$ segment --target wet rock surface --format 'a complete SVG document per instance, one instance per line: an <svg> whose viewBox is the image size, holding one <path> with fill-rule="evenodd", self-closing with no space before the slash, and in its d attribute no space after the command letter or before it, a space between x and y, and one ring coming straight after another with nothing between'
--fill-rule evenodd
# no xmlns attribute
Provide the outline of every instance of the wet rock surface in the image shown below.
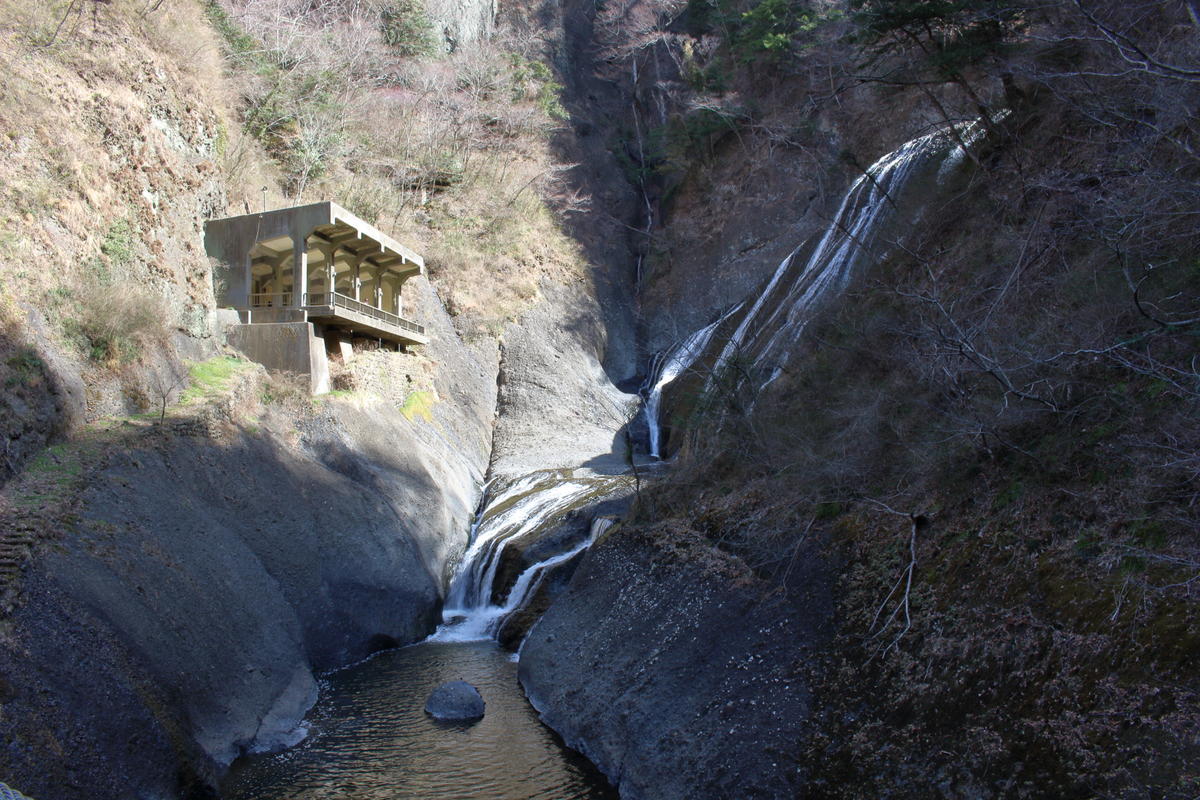
<svg viewBox="0 0 1200 800"><path fill-rule="evenodd" d="M601 768L625 798L792 797L803 789L806 768L795 759L801 742L812 732L811 655L830 634L832 608L829 573L819 558L797 558L798 573L791 582L802 589L787 602L736 559L716 551L693 532L661 526L650 531L619 529L590 550L565 592L535 625L522 647L519 673L522 684L544 721Z"/></svg>
<svg viewBox="0 0 1200 800"><path fill-rule="evenodd" d="M456 680L441 684L430 695L425 706L425 712L437 719L447 721L465 721L479 719L485 715L485 702L477 689L466 681Z"/></svg>
<svg viewBox="0 0 1200 800"><path fill-rule="evenodd" d="M498 414L491 468L493 474L514 477L551 467L584 466L609 475L625 469L625 445L621 431L637 400L636 395L621 392L613 381L631 376L635 367L629 358L622 364L605 366L610 334L600 301L575 287L546 285L545 299L505 332L498 400Z"/></svg>
<svg viewBox="0 0 1200 800"><path fill-rule="evenodd" d="M583 542L589 535L594 519L603 516L619 517L629 509L634 493L631 486L618 485L611 488L611 493L601 499L590 501L581 507L568 512L552 530L536 529L529 535L514 539L501 553L492 587L492 602L501 605L522 572L559 553L565 552ZM566 573L568 579L578 560L572 560L551 570L552 574Z"/></svg>

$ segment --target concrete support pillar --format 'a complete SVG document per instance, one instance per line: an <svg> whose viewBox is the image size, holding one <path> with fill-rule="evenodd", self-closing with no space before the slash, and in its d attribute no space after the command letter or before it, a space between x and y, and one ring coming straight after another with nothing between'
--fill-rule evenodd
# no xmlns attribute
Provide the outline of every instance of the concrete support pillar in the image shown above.
<svg viewBox="0 0 1200 800"><path fill-rule="evenodd" d="M361 257L352 255L350 263L352 274L352 295L354 300L360 301L361 279Z"/></svg>
<svg viewBox="0 0 1200 800"><path fill-rule="evenodd" d="M323 254L325 263L324 266L326 290L327 295L325 305L333 305L333 298L335 270L333 261L335 252L337 248L332 244L324 242L319 242L316 246L319 251Z"/></svg>
<svg viewBox="0 0 1200 800"><path fill-rule="evenodd" d="M285 255L274 260L273 265L272 292L274 296L271 302L271 306L280 306L284 305L282 296L283 288L282 276L283 278L282 265L287 256Z"/></svg>
<svg viewBox="0 0 1200 800"><path fill-rule="evenodd" d="M333 305L333 294L336 290L336 274L335 261L338 248L332 245L326 255L327 259L327 274L328 290L330 294L329 303Z"/></svg>
<svg viewBox="0 0 1200 800"><path fill-rule="evenodd" d="M308 281L307 232L303 232L293 229L291 236L293 247L293 307L302 308L306 303L306 297L308 289Z"/></svg>
<svg viewBox="0 0 1200 800"><path fill-rule="evenodd" d="M244 262L243 266L244 272L244 297L240 299L241 303L235 303L235 307L241 307L250 308L251 304L251 295L254 289L253 283L252 266L253 259L249 251L244 258Z"/></svg>

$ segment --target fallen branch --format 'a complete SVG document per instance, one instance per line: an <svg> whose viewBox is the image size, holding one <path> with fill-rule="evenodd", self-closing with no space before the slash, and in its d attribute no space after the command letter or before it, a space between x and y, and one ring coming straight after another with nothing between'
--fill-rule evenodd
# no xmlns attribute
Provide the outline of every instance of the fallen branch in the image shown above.
<svg viewBox="0 0 1200 800"><path fill-rule="evenodd" d="M912 628L911 603L911 590L917 561L916 550L916 538L918 529L925 520L924 515L896 510L886 504L871 498L865 498L866 501L894 515L906 517L910 521L909 559L907 565L902 569L896 582L877 610L867 632L874 631L882 614L899 589L903 586L903 591L896 603L879 628L867 641L873 641L881 637L898 617L903 612L904 626L886 645L880 644L868 659L868 663L876 657L885 657Z"/></svg>

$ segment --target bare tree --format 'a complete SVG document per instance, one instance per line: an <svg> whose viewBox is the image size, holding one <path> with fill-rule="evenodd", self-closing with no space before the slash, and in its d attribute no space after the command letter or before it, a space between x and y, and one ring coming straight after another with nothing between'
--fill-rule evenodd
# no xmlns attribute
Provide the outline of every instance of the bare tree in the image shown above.
<svg viewBox="0 0 1200 800"><path fill-rule="evenodd" d="M186 377L175 373L169 369L155 370L150 382L150 388L159 406L160 412L159 425L165 421L165 413L170 404L178 400L182 391L188 384Z"/></svg>

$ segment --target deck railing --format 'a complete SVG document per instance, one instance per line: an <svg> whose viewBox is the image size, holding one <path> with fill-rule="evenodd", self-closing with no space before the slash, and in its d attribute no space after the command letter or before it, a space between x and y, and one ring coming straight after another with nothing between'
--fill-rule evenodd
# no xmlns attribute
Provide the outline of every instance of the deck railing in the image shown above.
<svg viewBox="0 0 1200 800"><path fill-rule="evenodd" d="M249 306L252 308L283 308L290 307L292 302L292 292L284 292L282 293L254 293L249 296Z"/></svg>
<svg viewBox="0 0 1200 800"><path fill-rule="evenodd" d="M425 327L394 314L374 307L345 295L336 292L326 293L310 293L305 296L305 307L324 307L343 308L402 329L421 335L425 334Z"/></svg>

